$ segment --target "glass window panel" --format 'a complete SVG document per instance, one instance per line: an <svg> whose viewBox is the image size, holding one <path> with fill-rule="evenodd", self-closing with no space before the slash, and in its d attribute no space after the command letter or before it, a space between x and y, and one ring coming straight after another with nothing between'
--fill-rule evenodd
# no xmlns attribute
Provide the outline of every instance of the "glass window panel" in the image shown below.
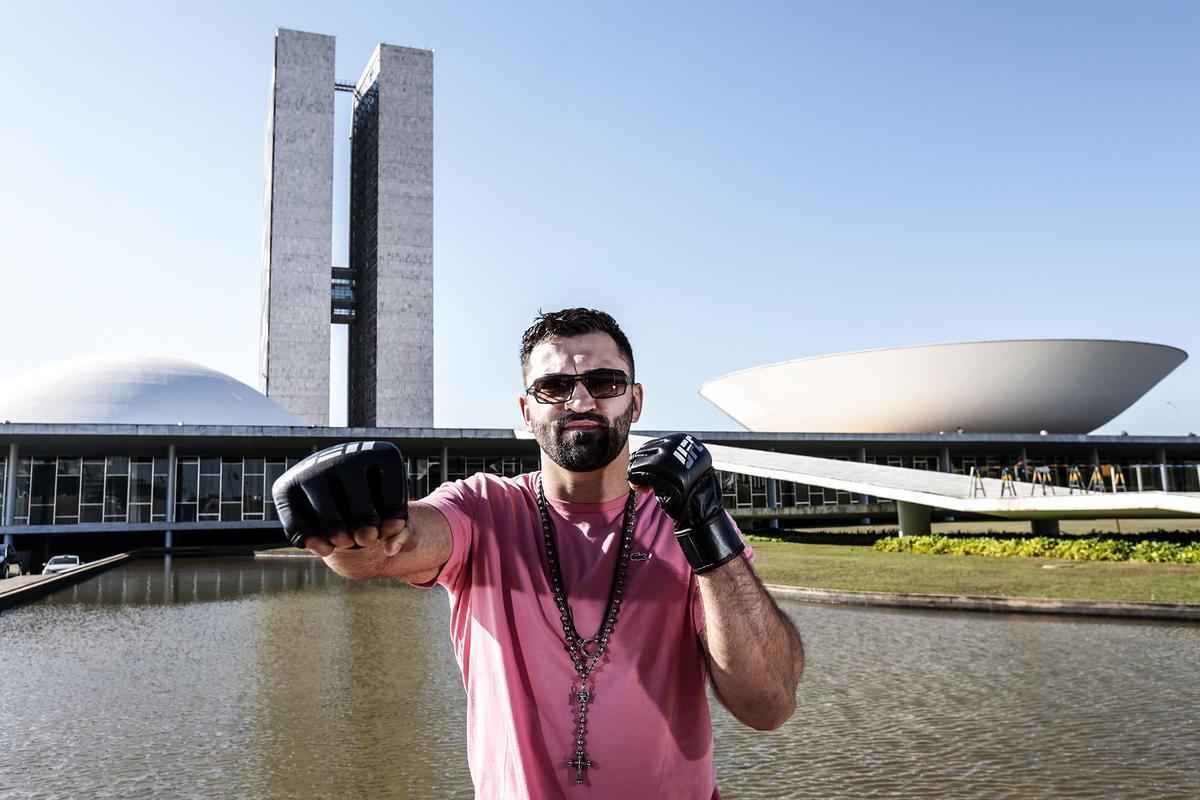
<svg viewBox="0 0 1200 800"><path fill-rule="evenodd" d="M244 468L246 475L255 474L260 475L264 473L265 460L261 458L248 458L244 460Z"/></svg>
<svg viewBox="0 0 1200 800"><path fill-rule="evenodd" d="M31 476L27 473L23 475L19 473L16 481L17 487L16 500L14 506L14 515L18 517L27 517L28 513Z"/></svg>
<svg viewBox="0 0 1200 800"><path fill-rule="evenodd" d="M199 514L214 514L219 512L220 494L220 477L201 475L199 479Z"/></svg>
<svg viewBox="0 0 1200 800"><path fill-rule="evenodd" d="M51 524L53 521L53 506L49 505L34 505L30 507L28 520L28 524L32 525Z"/></svg>
<svg viewBox="0 0 1200 800"><path fill-rule="evenodd" d="M296 465L302 459L292 458L286 458L286 467L289 468Z"/></svg>
<svg viewBox="0 0 1200 800"><path fill-rule="evenodd" d="M105 486L104 509L105 518L112 516L124 518L126 511L128 492L128 477L124 476L109 476L106 480Z"/></svg>
<svg viewBox="0 0 1200 800"><path fill-rule="evenodd" d="M166 458L161 458L157 457L153 459L153 474L165 476L169 473L169 460Z"/></svg>
<svg viewBox="0 0 1200 800"><path fill-rule="evenodd" d="M131 468L130 502L135 503L147 503L151 502L152 490L151 484L152 476L152 465L149 461L142 463L134 463Z"/></svg>
<svg viewBox="0 0 1200 800"><path fill-rule="evenodd" d="M102 504L104 495L104 462L100 460L95 461L89 460L84 462L82 470L81 502L85 503Z"/></svg>
<svg viewBox="0 0 1200 800"><path fill-rule="evenodd" d="M38 459L32 465L32 477L30 493L30 504L35 505L53 505L56 466L54 461L45 461Z"/></svg>
<svg viewBox="0 0 1200 800"><path fill-rule="evenodd" d="M199 461L201 475L218 475L221 471L221 459L218 457L214 458L210 457L208 458L201 458Z"/></svg>
<svg viewBox="0 0 1200 800"><path fill-rule="evenodd" d="M241 502L222 502L220 505L220 521L241 521Z"/></svg>
<svg viewBox="0 0 1200 800"><path fill-rule="evenodd" d="M156 517L165 516L167 489L167 475L155 475L153 478L153 513Z"/></svg>
<svg viewBox="0 0 1200 800"><path fill-rule="evenodd" d="M131 504L129 507L128 521L131 523L140 522L150 522L150 505L139 503L137 504Z"/></svg>
<svg viewBox="0 0 1200 800"><path fill-rule="evenodd" d="M199 467L198 462L194 461L190 463L178 463L176 493L178 502L197 502L197 487L199 475Z"/></svg>
<svg viewBox="0 0 1200 800"><path fill-rule="evenodd" d="M197 515L197 507L195 503L182 503L177 506L176 513L176 521L181 522L189 522L196 521Z"/></svg>
<svg viewBox="0 0 1200 800"><path fill-rule="evenodd" d="M221 484L221 501L226 502L240 502L242 498L242 465L238 462L225 462L222 467Z"/></svg>
<svg viewBox="0 0 1200 800"><path fill-rule="evenodd" d="M55 517L77 517L79 513L79 501L80 477L76 475L60 476L57 482L56 506Z"/></svg>
<svg viewBox="0 0 1200 800"><path fill-rule="evenodd" d="M60 457L58 460L58 474L61 476L66 475L77 476L80 474L82 459L78 458L68 458Z"/></svg>
<svg viewBox="0 0 1200 800"><path fill-rule="evenodd" d="M103 505L81 505L80 510L80 522L101 522Z"/></svg>
<svg viewBox="0 0 1200 800"><path fill-rule="evenodd" d="M282 475L285 470L285 465L282 463L268 463L266 466L266 490L269 492L275 481Z"/></svg>
<svg viewBox="0 0 1200 800"><path fill-rule="evenodd" d="M106 459L106 464L108 475L127 475L129 467L129 459L126 457L110 457Z"/></svg>
<svg viewBox="0 0 1200 800"><path fill-rule="evenodd" d="M32 460L29 458L23 458L18 460L18 476L28 476L31 474L32 464Z"/></svg>
<svg viewBox="0 0 1200 800"><path fill-rule="evenodd" d="M746 475L737 475L737 490L736 494L738 507L750 506L751 502L750 485Z"/></svg>
<svg viewBox="0 0 1200 800"><path fill-rule="evenodd" d="M263 510L263 489L264 477L260 475L247 475L245 478L245 491L243 497L243 513L256 513L260 514Z"/></svg>

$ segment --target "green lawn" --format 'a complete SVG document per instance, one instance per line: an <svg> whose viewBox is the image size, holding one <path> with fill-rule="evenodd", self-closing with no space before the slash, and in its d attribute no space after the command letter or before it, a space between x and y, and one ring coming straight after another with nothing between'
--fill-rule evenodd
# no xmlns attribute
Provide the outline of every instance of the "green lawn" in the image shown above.
<svg viewBox="0 0 1200 800"><path fill-rule="evenodd" d="M1120 601L1200 604L1200 565L1172 565L1135 562L1086 562L1043 559L884 553L862 546L802 544L774 541L755 541L756 567L764 582L808 588L935 594L958 594L1101 601Z"/></svg>

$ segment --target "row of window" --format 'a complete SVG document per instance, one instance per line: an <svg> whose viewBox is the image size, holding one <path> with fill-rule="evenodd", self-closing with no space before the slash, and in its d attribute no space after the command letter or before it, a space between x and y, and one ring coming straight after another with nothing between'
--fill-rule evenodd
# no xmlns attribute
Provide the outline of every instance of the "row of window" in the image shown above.
<svg viewBox="0 0 1200 800"><path fill-rule="evenodd" d="M161 522L166 520L168 463L165 457L101 457L23 458L17 463L14 520L16 525ZM180 522L205 521L241 522L278 519L269 490L275 480L299 459L182 456L176 462L175 520ZM450 457L444 472L439 459L408 459L409 497L424 497L445 480L459 480L481 471L511 477L540 468L536 454L493 457ZM1178 491L1200 491L1200 464L1171 464L1161 468L1157 465L1116 465L1107 469L1105 483L1111 483L1111 469L1120 472L1128 491L1163 489ZM876 499L824 487L777 481L774 506L791 507L858 504ZM766 508L771 505L766 478L720 472L724 506L730 509ZM1015 465L998 458L952 457L952 472L967 475L972 470L994 477ZM1030 459L1015 466L1027 472L1015 475L1018 480L1030 480L1034 467L1049 466L1056 484L1068 486L1072 464L1063 459ZM868 463L937 471L941 465L938 456L869 456ZM8 464L0 457L0 486L6 485ZM1083 466L1083 481L1090 480L1090 467ZM0 491L0 515L3 511L3 495Z"/></svg>

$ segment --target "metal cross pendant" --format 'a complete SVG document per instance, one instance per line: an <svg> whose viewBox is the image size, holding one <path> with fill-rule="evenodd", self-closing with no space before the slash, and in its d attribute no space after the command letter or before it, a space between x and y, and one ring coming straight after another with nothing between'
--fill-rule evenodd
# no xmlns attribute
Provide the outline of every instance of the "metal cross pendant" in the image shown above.
<svg viewBox="0 0 1200 800"><path fill-rule="evenodd" d="M576 774L575 779L575 784L583 784L586 770L592 766L592 762L587 757L583 751L579 750L571 761L566 762L566 766L574 769Z"/></svg>
<svg viewBox="0 0 1200 800"><path fill-rule="evenodd" d="M578 687L572 686L571 693L571 704L574 705L578 704L581 708L582 712L586 713L587 705L595 698L586 684Z"/></svg>

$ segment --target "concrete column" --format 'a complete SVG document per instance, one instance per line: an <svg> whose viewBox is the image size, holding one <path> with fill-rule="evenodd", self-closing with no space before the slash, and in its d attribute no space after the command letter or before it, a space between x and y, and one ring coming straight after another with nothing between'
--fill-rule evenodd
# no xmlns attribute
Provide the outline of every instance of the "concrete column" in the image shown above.
<svg viewBox="0 0 1200 800"><path fill-rule="evenodd" d="M8 457L4 490L4 509L3 518L0 522L5 526L12 526L15 516L16 479L19 451L17 443L10 443L8 450ZM12 534L5 533L4 544L12 544Z"/></svg>
<svg viewBox="0 0 1200 800"><path fill-rule="evenodd" d="M1090 455L1090 462L1092 466L1098 466L1100 463L1100 456L1099 451L1097 447L1092 447Z"/></svg>
<svg viewBox="0 0 1200 800"><path fill-rule="evenodd" d="M171 444L168 449L167 464L168 474L166 501L166 521L169 526L175 522L175 505L177 470L177 453L175 444ZM168 526L164 536L164 547L168 549L172 548L172 529Z"/></svg>
<svg viewBox="0 0 1200 800"><path fill-rule="evenodd" d="M444 483L449 480L448 476L449 474L448 470L449 450L448 446L443 446L441 456L441 482Z"/></svg>
<svg viewBox="0 0 1200 800"><path fill-rule="evenodd" d="M779 507L778 494L778 481L775 479L766 479L766 501L768 509L775 509ZM767 525L772 528L779 528L779 517L772 517Z"/></svg>
<svg viewBox="0 0 1200 800"><path fill-rule="evenodd" d="M861 463L867 463L867 449L864 447L860 447L858 454L858 461ZM865 494L860 494L858 497L859 503L866 505L870 502L870 496Z"/></svg>
<svg viewBox="0 0 1200 800"><path fill-rule="evenodd" d="M1159 448L1157 455L1157 460L1159 465L1161 484L1164 491L1171 491L1170 475L1167 466L1167 456L1165 448Z"/></svg>
<svg viewBox="0 0 1200 800"><path fill-rule="evenodd" d="M950 449L949 447L943 447L941 453L940 459L941 463L940 467L942 472L948 473L952 473L952 463Z"/></svg>
<svg viewBox="0 0 1200 800"><path fill-rule="evenodd" d="M900 535L923 536L931 535L931 508L923 505L901 501L897 501Z"/></svg>
<svg viewBox="0 0 1200 800"><path fill-rule="evenodd" d="M1054 537L1060 535L1060 527L1059 520L1055 519L1034 519L1030 521L1031 523L1031 531L1034 535L1039 536Z"/></svg>

